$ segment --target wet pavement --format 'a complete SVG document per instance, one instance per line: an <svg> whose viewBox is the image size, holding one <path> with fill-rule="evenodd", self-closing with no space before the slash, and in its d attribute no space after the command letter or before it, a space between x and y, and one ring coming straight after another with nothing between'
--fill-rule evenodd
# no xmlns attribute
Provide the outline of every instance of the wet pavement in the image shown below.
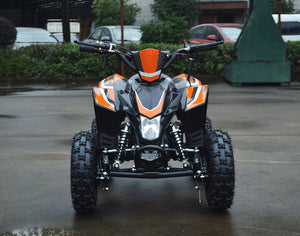
<svg viewBox="0 0 300 236"><path fill-rule="evenodd" d="M236 189L233 207L225 213L213 212L205 208L205 203L198 204L198 194L194 189L193 181L189 178L179 178L151 180L114 178L109 192L99 191L97 212L87 215L77 215L72 208L70 196L69 171L69 163L71 138L78 131L90 129L90 124L93 118L93 108L90 88L83 87L31 86L12 88L0 87L0 234L7 235L189 235L300 235L300 101L300 84L294 84L290 87L255 86L247 87L232 87L225 83L211 84L208 112L215 129L222 129L229 132L233 141L236 171Z"/></svg>

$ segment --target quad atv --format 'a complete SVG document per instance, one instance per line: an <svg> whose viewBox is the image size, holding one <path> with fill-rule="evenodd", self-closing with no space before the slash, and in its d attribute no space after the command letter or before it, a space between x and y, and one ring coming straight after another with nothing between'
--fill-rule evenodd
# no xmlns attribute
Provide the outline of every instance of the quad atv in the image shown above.
<svg viewBox="0 0 300 236"><path fill-rule="evenodd" d="M231 207L233 201L235 177L233 152L230 138L228 134L220 130L214 130L210 121L207 117L208 91L208 85L202 85L200 81L190 75L192 62L188 74L181 74L172 78L162 72L179 56L189 56L193 53L216 49L221 42L190 46L185 43L185 47L172 53L149 48L139 51L130 51L117 45L106 42L100 42L92 44L77 42L80 46L80 51L103 54L114 54L137 74L127 79L118 74L114 74L102 80L97 87L93 87L93 97L95 113L95 118L90 131L79 132L74 136L71 154L71 191L73 206L77 212L88 212L96 208L98 187L101 183L104 190L109 190L108 185L112 177L143 178L149 179L191 176L195 181L197 190L204 185L208 207L217 210L225 210ZM123 162L132 163L131 168L123 168ZM173 162L180 163L180 167L172 167ZM122 51L127 50L126 55Z"/></svg>

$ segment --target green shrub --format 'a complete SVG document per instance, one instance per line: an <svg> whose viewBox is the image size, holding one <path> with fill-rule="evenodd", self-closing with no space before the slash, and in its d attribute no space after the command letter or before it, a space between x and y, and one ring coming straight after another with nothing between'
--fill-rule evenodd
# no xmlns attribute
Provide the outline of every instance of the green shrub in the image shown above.
<svg viewBox="0 0 300 236"><path fill-rule="evenodd" d="M80 52L78 45L70 44L65 44L41 46L43 45L35 45L14 50L7 48L0 50L0 78L12 78L16 79L23 78L47 78L47 80L55 82L63 81L67 81L74 78L98 78L100 80L114 73L120 73L120 63L116 55L110 55L108 65L106 65L106 59L103 55ZM193 71L193 75L199 77L203 74L209 74L223 76L226 65L236 58L234 44L231 43L221 44L217 50L202 52L192 55L195 60ZM286 44L286 50L287 60L291 60L292 70L292 74L300 74L300 42L290 42ZM159 44L150 43L146 44L131 44L124 46L132 51L139 51L146 48L155 48L160 50L173 52L183 47L183 44ZM173 76L188 72L189 62L188 58L178 57L174 62L164 73ZM134 72L125 67L125 76L128 77L134 74Z"/></svg>
<svg viewBox="0 0 300 236"><path fill-rule="evenodd" d="M300 72L300 41L296 41L298 42L287 42L286 45L286 59L290 61L291 62L291 66L292 70L291 69L292 74L299 74Z"/></svg>
<svg viewBox="0 0 300 236"><path fill-rule="evenodd" d="M191 33L187 31L189 27L187 22L183 17L171 16L170 15L170 19L158 22L153 21L153 20L146 23L141 26L142 35L141 40L144 43L149 43L153 42L157 43L161 43L176 44L183 43L184 40L186 40L190 39L191 35Z"/></svg>
<svg viewBox="0 0 300 236"><path fill-rule="evenodd" d="M71 78L82 77L103 77L114 72L116 69L118 72L118 64L115 57L111 56L110 64L115 66L106 66L104 57L94 54L79 52L79 45L67 44L61 44L59 45L33 45L15 50L9 49L0 50L0 57L1 69L0 78L47 78L59 81Z"/></svg>

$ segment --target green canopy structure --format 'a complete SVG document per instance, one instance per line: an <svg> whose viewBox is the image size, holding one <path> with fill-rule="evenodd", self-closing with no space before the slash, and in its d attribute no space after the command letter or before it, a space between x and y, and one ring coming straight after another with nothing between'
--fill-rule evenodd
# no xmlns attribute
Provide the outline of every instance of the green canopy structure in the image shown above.
<svg viewBox="0 0 300 236"><path fill-rule="evenodd" d="M240 36L235 45L237 52L237 59L227 66L225 72L225 78L233 85L268 83L279 83L282 85L289 85L291 78L291 66L289 61L286 61L285 50L285 44L278 28L274 21L270 11L270 0L250 0L249 17Z"/></svg>

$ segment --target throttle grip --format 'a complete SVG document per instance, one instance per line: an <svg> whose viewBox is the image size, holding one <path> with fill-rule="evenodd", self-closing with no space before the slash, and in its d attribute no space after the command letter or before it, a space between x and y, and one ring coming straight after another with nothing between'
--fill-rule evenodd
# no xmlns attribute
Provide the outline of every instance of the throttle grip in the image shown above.
<svg viewBox="0 0 300 236"><path fill-rule="evenodd" d="M89 46L84 45L80 45L79 50L82 52L96 53L100 53L99 52L96 48Z"/></svg>

